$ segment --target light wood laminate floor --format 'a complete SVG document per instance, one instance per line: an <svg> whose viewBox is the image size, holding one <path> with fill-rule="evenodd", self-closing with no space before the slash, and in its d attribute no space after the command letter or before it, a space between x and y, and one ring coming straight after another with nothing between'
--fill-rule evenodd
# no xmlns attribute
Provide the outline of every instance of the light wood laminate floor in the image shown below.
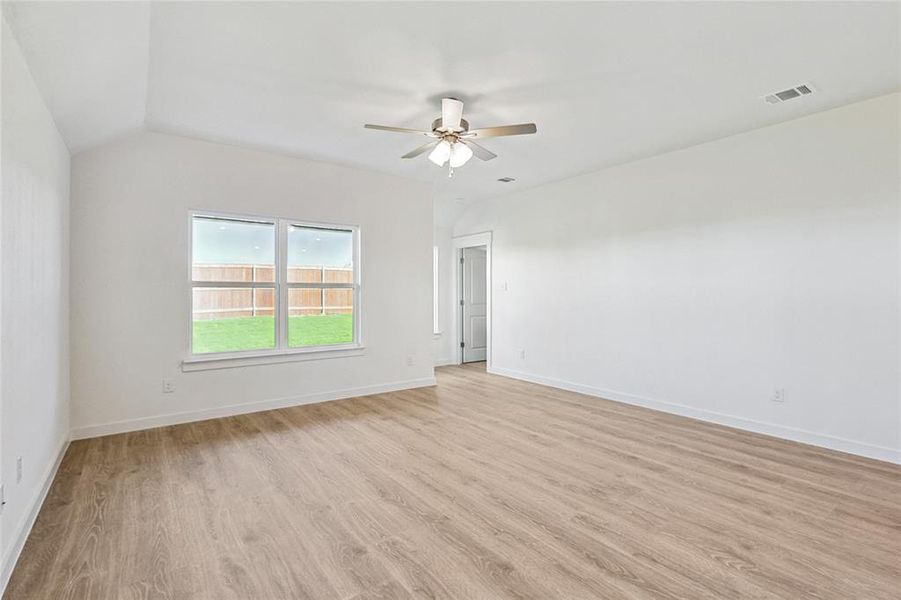
<svg viewBox="0 0 901 600"><path fill-rule="evenodd" d="M901 591L901 471L899 467L486 374L483 365L439 369L439 386L81 441L72 443L4 596L13 599L240 598L386 599L433 598L468 600L499 598L572 599L896 599Z"/></svg>

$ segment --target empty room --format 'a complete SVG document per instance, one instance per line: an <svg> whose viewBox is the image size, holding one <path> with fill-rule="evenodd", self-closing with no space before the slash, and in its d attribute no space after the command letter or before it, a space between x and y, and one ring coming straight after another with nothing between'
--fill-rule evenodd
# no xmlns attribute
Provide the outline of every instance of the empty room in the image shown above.
<svg viewBox="0 0 901 600"><path fill-rule="evenodd" d="M901 2L514 2L2 1L0 282L0 595L5 600L493 600L897 600L901 595Z"/></svg>

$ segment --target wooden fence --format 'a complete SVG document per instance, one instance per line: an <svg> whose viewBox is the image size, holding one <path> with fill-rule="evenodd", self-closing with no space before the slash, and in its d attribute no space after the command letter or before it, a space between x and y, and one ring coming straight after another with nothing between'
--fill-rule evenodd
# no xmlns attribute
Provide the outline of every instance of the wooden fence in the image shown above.
<svg viewBox="0 0 901 600"><path fill-rule="evenodd" d="M274 288L201 288L195 287L193 291L193 319L198 320L274 315ZM329 288L295 288L288 291L289 316L337 314L353 313L353 290ZM200 265L192 267L194 281L261 282L275 282L274 266L256 265ZM287 277L289 283L353 283L353 270L348 268L320 267L289 267Z"/></svg>

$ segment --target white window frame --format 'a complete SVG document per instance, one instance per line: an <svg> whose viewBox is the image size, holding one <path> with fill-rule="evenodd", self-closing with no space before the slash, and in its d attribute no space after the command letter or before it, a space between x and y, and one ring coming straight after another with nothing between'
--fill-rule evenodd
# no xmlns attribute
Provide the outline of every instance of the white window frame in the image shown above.
<svg viewBox="0 0 901 600"><path fill-rule="evenodd" d="M188 219L188 267L187 356L182 363L182 370L187 371L202 370L348 356L362 353L364 348L362 340L361 306L362 294L361 274L360 227L355 225L315 222L292 218L191 210ZM271 349L197 354L193 354L193 289L202 287L217 288L255 288L274 289L275 314L276 318L275 335L275 347ZM274 224L276 229L275 266L276 282L205 282L193 280L193 224L195 217L203 217L261 223ZM353 341L349 343L292 348L288 346L288 289L336 288L353 290ZM287 283L288 266L287 262L288 228L291 226L348 231L352 232L353 248L353 274L352 283Z"/></svg>

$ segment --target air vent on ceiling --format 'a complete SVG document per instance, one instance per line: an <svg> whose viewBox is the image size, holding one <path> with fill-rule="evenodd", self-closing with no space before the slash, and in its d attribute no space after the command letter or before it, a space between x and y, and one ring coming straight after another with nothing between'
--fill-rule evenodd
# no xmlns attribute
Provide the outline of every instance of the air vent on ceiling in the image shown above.
<svg viewBox="0 0 901 600"><path fill-rule="evenodd" d="M784 102L804 96L812 94L813 90L808 84L803 84L796 87L772 93L763 97L765 101L770 104L776 104Z"/></svg>
<svg viewBox="0 0 901 600"><path fill-rule="evenodd" d="M509 183L515 181L515 178L509 177L502 177L497 180L498 182Z"/></svg>

